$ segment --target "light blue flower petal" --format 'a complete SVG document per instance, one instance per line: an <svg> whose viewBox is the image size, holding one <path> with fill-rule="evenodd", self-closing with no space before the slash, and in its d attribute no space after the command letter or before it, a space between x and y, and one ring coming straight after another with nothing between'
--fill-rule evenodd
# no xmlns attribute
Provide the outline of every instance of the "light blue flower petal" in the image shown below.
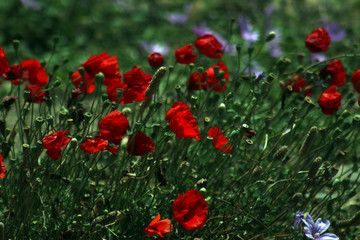
<svg viewBox="0 0 360 240"><path fill-rule="evenodd" d="M324 222L321 221L321 218L319 218L318 220L317 218L316 225L316 233L322 234L323 233L329 228L330 224L329 220L327 220Z"/></svg>
<svg viewBox="0 0 360 240"><path fill-rule="evenodd" d="M327 234L324 234L318 238L316 239L319 240L339 240L339 239L335 234L329 233L325 233Z"/></svg>

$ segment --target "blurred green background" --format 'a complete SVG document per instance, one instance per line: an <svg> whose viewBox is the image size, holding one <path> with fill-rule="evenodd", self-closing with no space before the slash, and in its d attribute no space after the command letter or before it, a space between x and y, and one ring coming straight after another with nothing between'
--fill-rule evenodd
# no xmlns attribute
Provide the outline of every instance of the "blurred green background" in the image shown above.
<svg viewBox="0 0 360 240"><path fill-rule="evenodd" d="M338 23L340 27L346 31L346 39L340 43L332 45L332 50L336 49L341 50L350 45L356 38L360 30L359 22L355 20L360 12L360 2L355 0L338 1L334 0L255 0L251 1L231 0L222 1L214 0L197 0L193 1L175 0L134 1L124 0L12 0L10 1L0 1L0 19L1 25L0 46L3 46L11 64L15 61L11 43L15 39L21 40L21 59L37 58L42 61L47 60L51 54L54 38L59 37L59 42L52 61L58 61L69 60L68 70L72 71L80 64L90 56L106 51L111 55L117 55L121 71L128 70L134 64L145 65L148 51L141 46L145 44L157 44L168 47L169 60L168 64L174 64L173 55L174 50L194 40L196 36L193 32L193 27L203 25L227 39L230 33L230 21L234 18L232 43L245 43L239 34L238 19L241 15L249 19L253 27L259 34L260 39L264 39L269 28L269 21L272 28L280 32L279 44L284 55L305 51L304 42L306 35L318 27L322 26L323 22ZM182 22L172 22L171 18L186 19ZM266 10L272 9L270 16L266 16Z"/></svg>

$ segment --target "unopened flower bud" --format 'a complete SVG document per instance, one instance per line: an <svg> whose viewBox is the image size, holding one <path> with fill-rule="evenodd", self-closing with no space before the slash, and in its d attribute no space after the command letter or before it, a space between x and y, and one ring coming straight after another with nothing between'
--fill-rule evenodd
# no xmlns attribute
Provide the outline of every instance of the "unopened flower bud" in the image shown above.
<svg viewBox="0 0 360 240"><path fill-rule="evenodd" d="M226 109L226 105L224 103L220 103L218 107L218 109L220 116L224 116L222 115L224 114Z"/></svg>
<svg viewBox="0 0 360 240"><path fill-rule="evenodd" d="M288 150L288 148L286 145L281 147L274 153L273 158L275 160L282 161L287 154Z"/></svg>
<svg viewBox="0 0 360 240"><path fill-rule="evenodd" d="M101 86L103 82L105 77L104 78L104 74L100 72L101 73L96 74L95 77L95 81L98 86Z"/></svg>
<svg viewBox="0 0 360 240"><path fill-rule="evenodd" d="M300 149L299 154L300 158L304 157L308 152L311 149L313 141L314 141L318 132L318 128L315 126L313 126L309 131Z"/></svg>
<svg viewBox="0 0 360 240"><path fill-rule="evenodd" d="M311 179L315 177L319 169L322 164L322 159L321 157L317 157L313 162L311 168L309 172L308 177Z"/></svg>
<svg viewBox="0 0 360 240"><path fill-rule="evenodd" d="M20 44L20 40L16 40L18 39L12 41L14 50L17 54L17 52L18 51Z"/></svg>
<svg viewBox="0 0 360 240"><path fill-rule="evenodd" d="M297 193L296 193L292 196L292 200L294 203L298 203L303 197L303 194L299 192Z"/></svg>
<svg viewBox="0 0 360 240"><path fill-rule="evenodd" d="M236 44L236 50L239 56L241 53L242 46L240 44Z"/></svg>
<svg viewBox="0 0 360 240"><path fill-rule="evenodd" d="M56 79L53 85L53 88L56 88L60 86L61 85L61 81L58 79Z"/></svg>
<svg viewBox="0 0 360 240"><path fill-rule="evenodd" d="M78 143L78 142L77 138L72 138L70 142L70 147L72 148L76 148Z"/></svg>
<svg viewBox="0 0 360 240"><path fill-rule="evenodd" d="M276 33L274 31L270 31L272 32L269 32L265 39L266 42L270 42L276 37Z"/></svg>
<svg viewBox="0 0 360 240"><path fill-rule="evenodd" d="M26 90L25 89L24 93L23 97L24 95L24 99L27 99L25 100L29 99L30 95L30 91Z"/></svg>

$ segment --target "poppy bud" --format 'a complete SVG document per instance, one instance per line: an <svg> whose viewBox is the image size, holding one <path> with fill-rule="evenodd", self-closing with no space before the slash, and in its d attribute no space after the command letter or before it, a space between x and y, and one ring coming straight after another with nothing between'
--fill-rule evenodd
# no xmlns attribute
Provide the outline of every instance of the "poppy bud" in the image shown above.
<svg viewBox="0 0 360 240"><path fill-rule="evenodd" d="M254 50L254 45L253 47L252 45L248 47L248 55L251 56Z"/></svg>
<svg viewBox="0 0 360 240"><path fill-rule="evenodd" d="M321 157L317 157L312 164L312 166L308 174L309 178L311 179L315 177L322 163L322 159Z"/></svg>
<svg viewBox="0 0 360 240"><path fill-rule="evenodd" d="M17 55L18 48L19 50L20 40L14 40L12 41L14 50Z"/></svg>
<svg viewBox="0 0 360 240"><path fill-rule="evenodd" d="M132 112L132 110L130 108L126 107L122 109L122 113L126 116L125 117L129 118Z"/></svg>
<svg viewBox="0 0 360 240"><path fill-rule="evenodd" d="M53 88L56 88L60 86L61 85L61 81L58 79L56 79L53 85Z"/></svg>
<svg viewBox="0 0 360 240"><path fill-rule="evenodd" d="M299 64L303 64L303 62L305 55L304 53L299 53L298 56L298 60Z"/></svg>
<svg viewBox="0 0 360 240"><path fill-rule="evenodd" d="M190 101L191 105L196 105L198 99L197 96L191 96Z"/></svg>
<svg viewBox="0 0 360 240"><path fill-rule="evenodd" d="M275 152L273 156L274 161L275 160L279 160L279 161L283 160L286 155L288 151L288 147L285 145L278 149L279 150Z"/></svg>
<svg viewBox="0 0 360 240"><path fill-rule="evenodd" d="M0 222L0 235L1 239L5 239L5 234L4 227L5 227L3 222Z"/></svg>
<svg viewBox="0 0 360 240"><path fill-rule="evenodd" d="M85 68L83 67L79 67L78 70L79 74L81 75L82 79L85 79Z"/></svg>
<svg viewBox="0 0 360 240"><path fill-rule="evenodd" d="M70 142L70 147L72 148L76 148L78 143L78 142L77 138L72 138Z"/></svg>
<svg viewBox="0 0 360 240"><path fill-rule="evenodd" d="M226 105L224 103L220 103L218 107L218 109L220 116L224 116L223 115L226 109Z"/></svg>
<svg viewBox="0 0 360 240"><path fill-rule="evenodd" d="M300 158L304 157L308 152L311 149L313 141L314 141L318 132L318 128L315 126L313 126L309 131L300 149L299 154Z"/></svg>
<svg viewBox="0 0 360 240"><path fill-rule="evenodd" d="M69 129L72 125L74 121L74 120L70 118L70 119L67 120L67 125Z"/></svg>
<svg viewBox="0 0 360 240"><path fill-rule="evenodd" d="M65 120L67 117L67 112L63 111L60 111L59 114L59 119L61 120Z"/></svg>
<svg viewBox="0 0 360 240"><path fill-rule="evenodd" d="M356 114L353 118L353 119L352 123L355 127L360 128L360 115L358 114Z"/></svg>
<svg viewBox="0 0 360 240"><path fill-rule="evenodd" d="M303 198L303 194L299 192L295 193L292 197L292 201L295 203L297 203Z"/></svg>
<svg viewBox="0 0 360 240"><path fill-rule="evenodd" d="M269 84L270 83L276 78L276 75L272 73L271 73L267 75L266 80Z"/></svg>
<svg viewBox="0 0 360 240"><path fill-rule="evenodd" d="M337 127L334 132L332 138L335 139L338 137L339 137L339 136L342 132L342 130L338 127Z"/></svg>
<svg viewBox="0 0 360 240"><path fill-rule="evenodd" d="M266 42L270 42L276 37L276 33L274 31L270 31L272 32L269 32L265 39Z"/></svg>
<svg viewBox="0 0 360 240"><path fill-rule="evenodd" d="M241 53L242 46L240 44L236 44L236 50L239 56Z"/></svg>
<svg viewBox="0 0 360 240"><path fill-rule="evenodd" d="M101 73L96 74L95 77L95 81L98 86L101 86L103 84L104 80L104 78L105 78L103 73L99 72Z"/></svg>
<svg viewBox="0 0 360 240"><path fill-rule="evenodd" d="M148 59L149 65L153 68L157 68L162 66L164 62L164 59L162 55L161 54L161 53L154 52L148 55Z"/></svg>

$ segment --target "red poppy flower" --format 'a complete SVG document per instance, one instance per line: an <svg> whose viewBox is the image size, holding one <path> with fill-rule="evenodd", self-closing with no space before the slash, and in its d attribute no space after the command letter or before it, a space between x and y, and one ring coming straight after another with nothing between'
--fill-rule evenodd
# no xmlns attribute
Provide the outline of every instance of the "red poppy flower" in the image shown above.
<svg viewBox="0 0 360 240"><path fill-rule="evenodd" d="M229 80L229 76L227 68L225 64L221 61L207 69L203 74L202 72L201 77L199 81L200 73L196 72L191 75L189 80L188 83L188 87L189 89L198 90L204 89L205 90L212 88L213 91L222 92L226 90L227 83ZM221 84L221 79L218 79L217 78L215 74L214 67L218 66L219 68L219 72L224 70L225 74L222 78L223 79L225 79L225 83L222 87Z"/></svg>
<svg viewBox="0 0 360 240"><path fill-rule="evenodd" d="M31 85L35 85L42 88L43 87L48 83L48 78L47 74L45 70L41 65L39 61L35 59L31 59L33 60L29 60L21 61L21 65L23 70L22 78L25 82L27 79Z"/></svg>
<svg viewBox="0 0 360 240"><path fill-rule="evenodd" d="M223 54L223 46L213 35L209 34L204 34L196 39L195 41L195 45L198 50L202 53L210 58L222 58Z"/></svg>
<svg viewBox="0 0 360 240"><path fill-rule="evenodd" d="M357 92L360 93L360 69L356 71L352 74L351 79L353 85Z"/></svg>
<svg viewBox="0 0 360 240"><path fill-rule="evenodd" d="M43 89L42 88L35 85L27 85L24 89L30 92L30 94L27 100L29 102L34 102L38 104L43 103L46 97L46 92L39 92Z"/></svg>
<svg viewBox="0 0 360 240"><path fill-rule="evenodd" d="M63 131L59 131L52 133L48 135L43 138L42 143L43 147L48 150L47 151L48 156L54 160L58 160L61 156L61 150L72 140L68 138L67 139L67 131L65 130Z"/></svg>
<svg viewBox="0 0 360 240"><path fill-rule="evenodd" d="M321 96L318 102L322 110L325 114L330 115L334 114L340 107L341 103L341 94L337 92L336 88L337 87L333 86L324 91Z"/></svg>
<svg viewBox="0 0 360 240"><path fill-rule="evenodd" d="M9 68L11 69L7 72L3 74L4 79L13 81L11 83L15 85L19 85L21 76L22 74L21 66L18 64L14 64Z"/></svg>
<svg viewBox="0 0 360 240"><path fill-rule="evenodd" d="M208 136L213 138L213 145L218 149L222 151L227 154L230 154L232 150L231 145L232 147L232 143L229 143L228 139L222 134L220 129L219 128L215 126L215 127L209 129L208 132Z"/></svg>
<svg viewBox="0 0 360 240"><path fill-rule="evenodd" d="M208 207L206 202L204 198L198 191L194 190L189 190L183 195L180 194L173 204L173 211L174 219L182 226L187 230L196 228L201 230L206 221L208 211Z"/></svg>
<svg viewBox="0 0 360 240"><path fill-rule="evenodd" d="M157 68L163 65L164 61L164 60L163 56L160 53L154 52L150 54L149 53L148 59L149 65L153 68Z"/></svg>
<svg viewBox="0 0 360 240"><path fill-rule="evenodd" d="M7 60L6 54L5 53L2 47L0 47L0 76L9 71L10 71L9 64Z"/></svg>
<svg viewBox="0 0 360 240"><path fill-rule="evenodd" d="M331 76L332 80L332 81L328 83L331 85L342 86L345 84L346 80L346 73L344 68L340 59L338 59L330 62L325 68L320 71L320 76L324 78L325 78L329 75Z"/></svg>
<svg viewBox="0 0 360 240"><path fill-rule="evenodd" d="M200 135L197 124L195 119L194 119L189 107L186 103L182 102L174 101L174 102L171 109L167 112L167 114L165 118L169 122L169 126L170 130L174 132L177 136L179 138L193 138L198 140L200 139Z"/></svg>
<svg viewBox="0 0 360 240"><path fill-rule="evenodd" d="M117 57L115 56L111 57L105 52L91 57L81 65L85 70L85 75L84 75L86 87L86 92L89 93L93 92L95 89L95 75L101 72L103 73L105 78L103 84L103 85L107 86L111 83L113 78L121 78L121 74L119 71ZM72 82L76 88L81 87L82 92L85 90L85 86L81 86L82 82L84 82L80 73L78 69L71 77Z"/></svg>
<svg viewBox="0 0 360 240"><path fill-rule="evenodd" d="M104 139L114 143L119 146L121 140L126 133L127 128L129 127L129 123L127 119L123 113L117 111L119 110L115 110L109 114L102 119L99 124L100 133L100 137Z"/></svg>
<svg viewBox="0 0 360 240"><path fill-rule="evenodd" d="M120 101L120 104L124 104L131 103L134 101L142 101L146 98L145 95L146 90L150 83L152 78L150 74L146 74L138 67L137 67L129 71L124 74L124 83L119 79L111 85L109 85L107 90L108 98L112 101L118 102L117 95L116 96L117 89L122 89L123 93L122 94L123 96Z"/></svg>
<svg viewBox="0 0 360 240"><path fill-rule="evenodd" d="M2 160L3 160L3 157L0 153L0 178L5 178L5 175L6 169L5 165Z"/></svg>
<svg viewBox="0 0 360 240"><path fill-rule="evenodd" d="M197 56L194 51L193 46L193 44L188 44L176 50L175 51L175 57L178 62L182 64L184 64L195 63L196 61Z"/></svg>
<svg viewBox="0 0 360 240"><path fill-rule="evenodd" d="M304 77L303 76L295 75L287 84L287 86L292 85L294 93L295 92L299 92L303 89L305 88L306 92L305 90L303 93L304 96L312 96L313 94L312 90L306 90L307 89L311 88L312 85L306 86L305 87L306 82Z"/></svg>
<svg viewBox="0 0 360 240"><path fill-rule="evenodd" d="M137 156L142 156L147 154L151 152L154 152L155 148L155 144L152 139L148 137L142 132L138 131L135 135L133 133L129 138L129 139L127 147L127 152L132 155Z"/></svg>
<svg viewBox="0 0 360 240"><path fill-rule="evenodd" d="M311 33L306 37L305 44L309 51L313 53L324 52L328 50L330 46L330 42L331 40L329 35L325 28L322 27L317 29Z"/></svg>
<svg viewBox="0 0 360 240"><path fill-rule="evenodd" d="M164 237L163 233L168 233L172 231L173 227L173 226L170 219L166 219L160 220L160 215L159 213L143 231L146 234L152 237L156 234L160 236L162 238Z"/></svg>
<svg viewBox="0 0 360 240"><path fill-rule="evenodd" d="M82 144L80 145L80 149L83 151L89 152L91 154L102 151L106 149L107 149L108 143L108 141L104 139L103 140L100 136L96 136L92 139L88 139L84 140Z"/></svg>

